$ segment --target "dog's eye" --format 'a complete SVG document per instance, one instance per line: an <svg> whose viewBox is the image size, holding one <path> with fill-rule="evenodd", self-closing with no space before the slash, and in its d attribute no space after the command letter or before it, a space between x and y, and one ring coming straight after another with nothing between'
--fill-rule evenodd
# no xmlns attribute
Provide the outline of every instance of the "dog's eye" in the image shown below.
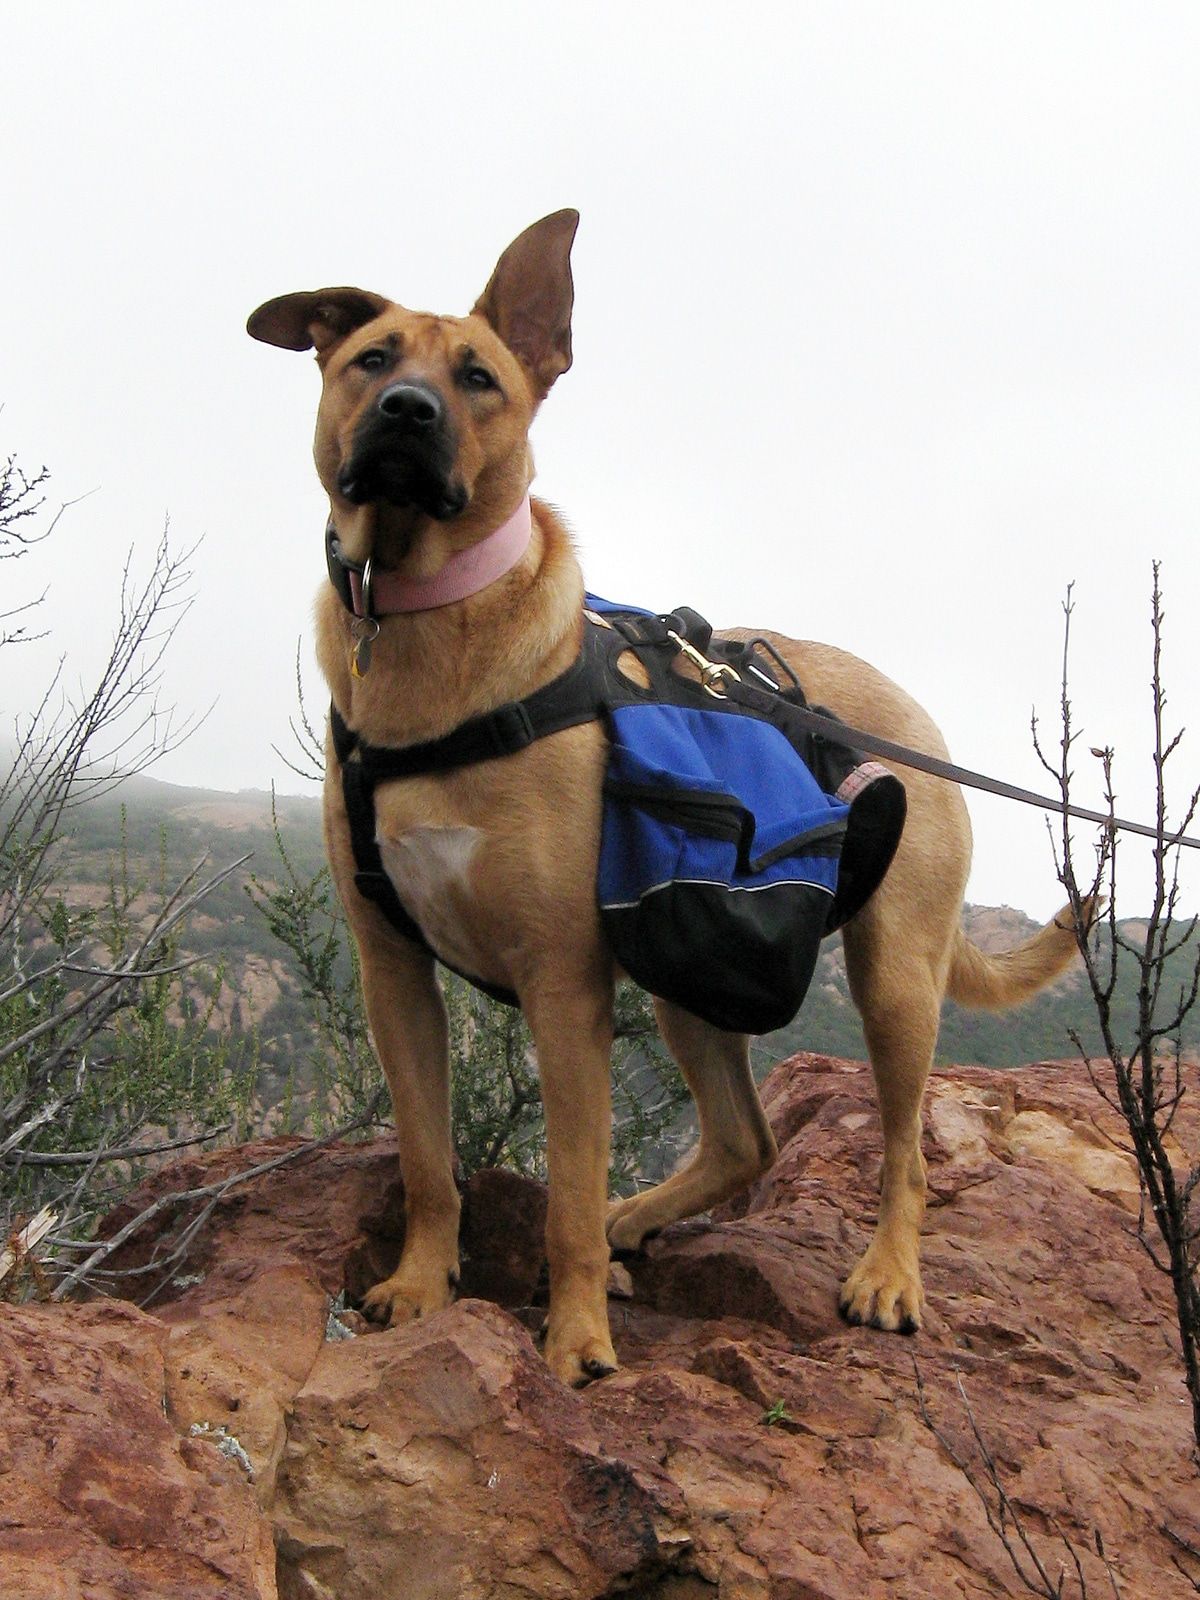
<svg viewBox="0 0 1200 1600"><path fill-rule="evenodd" d="M356 364L363 370L370 373L380 371L387 365L389 358L388 352L378 348L372 348L361 353L356 359Z"/></svg>
<svg viewBox="0 0 1200 1600"><path fill-rule="evenodd" d="M484 367L472 363L464 369L461 376L461 380L465 387L482 391L498 388L496 381Z"/></svg>

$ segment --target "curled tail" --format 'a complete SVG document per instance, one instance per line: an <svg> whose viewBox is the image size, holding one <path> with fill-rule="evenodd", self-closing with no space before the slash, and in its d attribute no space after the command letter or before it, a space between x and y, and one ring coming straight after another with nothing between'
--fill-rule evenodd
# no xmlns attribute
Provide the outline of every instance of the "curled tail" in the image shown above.
<svg viewBox="0 0 1200 1600"><path fill-rule="evenodd" d="M952 955L946 994L956 1002L971 1008L1003 1009L1032 997L1068 967L1077 950L1071 907L1067 906L1026 942L1012 950L988 955L971 943L960 929ZM1101 905L1089 898L1081 904L1085 926L1090 926Z"/></svg>

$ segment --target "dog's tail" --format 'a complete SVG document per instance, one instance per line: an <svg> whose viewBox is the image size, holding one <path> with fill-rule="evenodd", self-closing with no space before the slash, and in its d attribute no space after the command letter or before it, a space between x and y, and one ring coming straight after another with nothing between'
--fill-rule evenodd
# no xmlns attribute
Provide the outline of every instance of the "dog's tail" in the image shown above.
<svg viewBox="0 0 1200 1600"><path fill-rule="evenodd" d="M1004 1009L1034 996L1068 967L1077 950L1071 906L1066 906L1048 923L1024 943L1014 949L994 954L983 953L959 930L953 952L947 988L948 997L964 1006L980 1009ZM1090 928L1104 902L1098 897L1084 899L1081 908L1084 925Z"/></svg>

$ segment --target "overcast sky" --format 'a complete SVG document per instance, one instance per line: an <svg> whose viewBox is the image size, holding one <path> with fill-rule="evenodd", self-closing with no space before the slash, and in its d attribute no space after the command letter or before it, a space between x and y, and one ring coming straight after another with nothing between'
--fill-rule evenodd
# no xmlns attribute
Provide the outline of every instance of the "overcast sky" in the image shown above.
<svg viewBox="0 0 1200 1600"><path fill-rule="evenodd" d="M1075 581L1074 700L1085 743L1116 745L1121 809L1148 810L1150 560L1164 562L1170 713L1186 724L1200 692L1200 222L1200 10L1191 4L521 4L60 4L7 8L0 122L5 177L0 452L52 469L56 499L76 499L50 544L4 571L5 599L52 585L44 616L54 641L0 660L3 713L27 710L56 650L83 676L108 637L126 548L147 562L166 515L180 547L195 542L195 604L172 650L167 690L185 712L216 702L204 728L157 770L167 780L229 789L292 782L270 747L286 738L296 651L322 571L323 504L308 455L319 380L310 359L252 343L242 329L257 303L289 290L352 282L425 310L467 311L503 246L530 221L563 205L577 206L575 361L535 425L540 491L567 514L595 591L660 609L685 601L720 623L755 623L834 642L869 658L927 705L961 763L1044 788L1028 734L1031 708L1056 721L1064 589ZM1048 914L1060 900L1041 815L982 796L970 799L978 846L970 898ZM1175 762L1180 792L1200 778L1200 726ZM1139 911L1145 880L1130 846L1125 909ZM1079 798L1095 802L1094 762L1082 754Z"/></svg>

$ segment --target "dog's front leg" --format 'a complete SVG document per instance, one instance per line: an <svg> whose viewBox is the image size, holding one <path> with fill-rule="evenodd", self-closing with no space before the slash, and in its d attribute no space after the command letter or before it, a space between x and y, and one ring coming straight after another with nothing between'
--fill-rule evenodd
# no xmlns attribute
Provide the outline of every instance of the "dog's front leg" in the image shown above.
<svg viewBox="0 0 1200 1600"><path fill-rule="evenodd" d="M550 1274L550 1304L545 1351L548 1366L564 1382L575 1387L615 1370L617 1363L610 1336L607 1311L609 1253L605 1230L611 1126L610 1070L613 992L611 978L587 978L539 984L522 992L523 1005L534 1038L545 1114L549 1187L546 1245Z"/></svg>
<svg viewBox="0 0 1200 1600"><path fill-rule="evenodd" d="M391 1092L397 1131L401 1171L405 1187L406 1235L397 1271L367 1291L363 1307L371 1319L392 1325L425 1316L450 1304L457 1284L460 1201L454 1178L450 1110L448 1030L444 1005L430 956L390 933L359 938L364 998L374 1044Z"/></svg>

